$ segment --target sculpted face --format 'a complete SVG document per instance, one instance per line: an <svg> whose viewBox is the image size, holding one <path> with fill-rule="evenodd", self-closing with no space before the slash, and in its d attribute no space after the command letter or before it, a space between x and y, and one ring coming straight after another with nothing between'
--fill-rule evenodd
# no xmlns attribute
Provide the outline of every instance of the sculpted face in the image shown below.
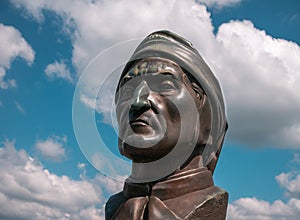
<svg viewBox="0 0 300 220"><path fill-rule="evenodd" d="M156 160L164 156L170 152L176 144L180 133L181 125L181 117L194 117L189 114L189 105L194 103L187 103L187 96L192 96L193 100L200 111L204 101L204 96L200 88L191 83L187 76L177 64L169 60L158 58L148 58L138 62L124 75L120 81L118 90L116 96L116 110L119 127L119 149L122 154L136 162L148 162ZM177 107L179 105L184 105L186 115L179 114ZM187 144L191 137L186 137ZM190 128L192 133L195 128Z"/></svg>

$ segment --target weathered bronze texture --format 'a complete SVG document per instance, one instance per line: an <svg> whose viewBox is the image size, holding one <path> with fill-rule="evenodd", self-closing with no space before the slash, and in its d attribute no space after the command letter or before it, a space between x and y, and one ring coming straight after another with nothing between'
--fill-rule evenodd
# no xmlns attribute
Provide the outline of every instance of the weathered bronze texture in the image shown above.
<svg viewBox="0 0 300 220"><path fill-rule="evenodd" d="M217 80L209 68L190 42L169 31L159 31L151 34L140 44L123 70L115 96L117 119L119 126L119 149L122 154L133 161L131 176L126 181L122 192L114 195L109 199L105 207L106 219L196 219L221 220L225 219L228 200L228 193L215 186L212 177L222 146L223 141L227 128L224 103L221 89Z"/></svg>

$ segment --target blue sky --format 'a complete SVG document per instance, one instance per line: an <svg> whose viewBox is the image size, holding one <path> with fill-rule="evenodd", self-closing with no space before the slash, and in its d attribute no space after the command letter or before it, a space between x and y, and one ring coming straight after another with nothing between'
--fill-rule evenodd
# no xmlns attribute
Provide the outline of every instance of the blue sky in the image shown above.
<svg viewBox="0 0 300 220"><path fill-rule="evenodd" d="M110 170L92 155L84 156L87 146L82 151L75 135L72 121L73 101L75 90L84 79L83 95L77 100L90 111L96 110L97 125L106 145L116 147L116 137L110 123L111 100L110 81L106 81L109 88L98 97L96 105L91 104L94 98L92 90L97 88L96 82L105 81L103 70L96 76L81 77L86 66L99 54L109 48L102 56L110 60L119 56L109 54L115 50L125 50L127 43L110 48L118 43L143 37L157 29L169 29L189 39L197 48L211 67L221 82L226 100L229 129L214 177L216 184L230 192L228 219L298 219L300 215L300 126L300 90L298 85L300 80L300 4L298 0L278 1L238 0L208 1L157 1L150 3L146 1L99 1L38 1L12 1L0 1L0 124L0 140L1 144L0 159L0 218L9 219L65 219L103 219L103 206L109 195L121 189L123 185L104 176L100 172L122 180L121 172ZM98 143L94 142L92 147L97 149ZM116 167L119 163L110 161ZM99 152L105 154L103 147ZM118 68L123 67L120 61ZM95 169L90 162L100 170Z"/></svg>

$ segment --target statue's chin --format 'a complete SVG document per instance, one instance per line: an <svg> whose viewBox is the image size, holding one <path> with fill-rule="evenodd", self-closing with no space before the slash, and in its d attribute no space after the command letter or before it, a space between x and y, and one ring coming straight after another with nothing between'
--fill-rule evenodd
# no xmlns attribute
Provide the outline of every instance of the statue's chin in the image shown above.
<svg viewBox="0 0 300 220"><path fill-rule="evenodd" d="M169 153L169 150L165 148L166 147L161 144L159 144L162 139L163 139L163 135L157 135L153 136L153 135L149 136L136 134L132 134L132 135L126 137L120 144L121 144L120 149L122 154L135 162L150 162L159 159Z"/></svg>
<svg viewBox="0 0 300 220"><path fill-rule="evenodd" d="M159 132L155 132L155 131L147 133L142 133L134 132L131 130L129 130L129 131L124 138L123 137L122 143L133 147L136 148L144 149L145 148L150 148L154 146L159 143L162 139L164 135L163 133Z"/></svg>

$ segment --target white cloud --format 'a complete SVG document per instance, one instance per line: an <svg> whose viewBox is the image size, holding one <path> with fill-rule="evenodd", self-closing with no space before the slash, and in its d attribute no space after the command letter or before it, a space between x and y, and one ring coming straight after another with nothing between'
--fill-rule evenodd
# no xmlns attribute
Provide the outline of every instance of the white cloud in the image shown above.
<svg viewBox="0 0 300 220"><path fill-rule="evenodd" d="M55 137L50 137L45 140L37 140L35 147L44 157L53 160L59 160L65 157L66 156L65 153L64 145L66 144L67 139L64 135L64 137L54 136Z"/></svg>
<svg viewBox="0 0 300 220"><path fill-rule="evenodd" d="M243 0L199 0L196 2L203 3L209 7L215 7L219 9L227 6L232 6L237 4L241 2Z"/></svg>
<svg viewBox="0 0 300 220"><path fill-rule="evenodd" d="M290 172L288 173L282 173L276 176L276 180L280 186L286 190L286 195L288 198L286 202L281 200L276 200L271 203L264 200L260 200L256 198L241 198L231 203L228 207L227 216L228 220L291 220L295 220L299 219L300 215L300 173L295 173Z"/></svg>
<svg viewBox="0 0 300 220"><path fill-rule="evenodd" d="M58 176L45 169L38 160L32 158L27 154L25 150L16 150L13 142L6 141L0 144L0 173L1 177L0 182L0 208L0 219L24 219L28 220L43 219L51 219L100 220L104 220L104 206L107 199L106 196L111 195L122 190L123 183L117 182L109 178L99 175L92 179L86 179L84 174L81 180L73 180L66 176ZM85 172L85 168L86 164L80 162L77 167Z"/></svg>
<svg viewBox="0 0 300 220"><path fill-rule="evenodd" d="M286 203L280 200L277 200L272 203L263 200L259 200L255 198L242 198L235 201L228 206L227 215L227 220L298 220L300 215L300 200L292 198Z"/></svg>
<svg viewBox="0 0 300 220"><path fill-rule="evenodd" d="M72 78L69 70L65 63L62 61L59 62L55 61L54 63L47 65L47 67L45 69L45 74L46 74L48 78L52 79L59 78L63 79L69 82L73 82L73 80Z"/></svg>
<svg viewBox="0 0 300 220"><path fill-rule="evenodd" d="M258 30L251 21L233 21L221 25L216 35L213 32L213 27L210 14L205 7L191 0L187 1L164 0L152 1L135 1L130 4L126 0L112 1L95 1L91 2L83 1L70 2L66 1L40 1L40 4L14 0L15 4L26 8L30 13L38 18L43 14L43 10L53 11L63 18L66 29L71 36L73 43L73 63L79 74L90 60L100 52L118 42L139 37L143 37L155 30L162 29L169 29L183 36L193 42L220 80L222 85L227 103L229 122L229 133L227 137L230 141L252 146L268 146L288 148L300 148L300 118L298 113L300 109L300 89L298 85L300 76L300 47L295 43L271 37L262 30ZM99 88L95 77L101 78L101 71L97 76L92 76L88 82L86 94L83 94L82 101L95 108L93 101L94 97L89 97L89 91ZM105 122L110 121L105 117L110 117L110 107L112 103L111 95L107 95L99 107L104 116ZM201 1L210 4L229 5L239 1ZM159 10L161 16L156 16ZM110 58L115 60L115 55Z"/></svg>
<svg viewBox="0 0 300 220"><path fill-rule="evenodd" d="M49 10L54 12L61 16L64 20L66 27L70 27L70 31L73 41L73 62L80 72L98 53L116 43L130 39L145 36L154 30L161 29L171 29L186 36L190 36L194 39L202 40L206 39L206 43L213 35L211 31L213 29L211 25L209 14L204 7L191 0L187 1L164 0L152 1L132 1L129 5L127 0L111 1L95 1L91 2L87 1L40 1L39 4L28 1L24 1L14 0L15 5L26 8L28 12L37 18L41 17L43 10ZM156 16L158 11L161 16Z"/></svg>
<svg viewBox="0 0 300 220"><path fill-rule="evenodd" d="M233 139L241 143L245 143L249 145L262 145L295 148L300 148L300 118L298 113L300 109L300 89L298 85L300 80L300 75L298 74L300 70L300 48L297 44L281 39L275 39L268 35L263 31L256 29L250 21L234 21L221 25L217 34L217 40L223 50L212 59L214 62L213 67L216 71L222 83L227 102L230 130Z"/></svg>
<svg viewBox="0 0 300 220"><path fill-rule="evenodd" d="M14 143L6 141L0 149L0 218L3 219L76 219L93 219L95 220L104 219L102 207L105 202L100 188L98 184L87 180L80 180L76 181L71 179L67 176L58 176L43 168L39 162L32 158L23 150L16 151Z"/></svg>
<svg viewBox="0 0 300 220"><path fill-rule="evenodd" d="M83 163L78 163L77 166L78 169L85 169L85 168L87 164Z"/></svg>
<svg viewBox="0 0 300 220"><path fill-rule="evenodd" d="M300 174L292 173L294 172L290 172L288 173L282 173L277 176L276 175L276 180L279 184L279 185L287 190L287 195L289 195L291 197L295 197L299 199L300 199Z"/></svg>
<svg viewBox="0 0 300 220"><path fill-rule="evenodd" d="M30 46L25 40L17 29L11 26L7 26L0 23L0 52L1 50L0 57L0 89L6 89L12 87L16 87L16 81L12 79L6 79L6 70L10 69L11 62L17 57L24 59L29 66L33 63L35 54L33 50Z"/></svg>
<svg viewBox="0 0 300 220"><path fill-rule="evenodd" d="M6 72L4 68L0 66L0 87L1 89L5 89L13 87L14 87L18 86L16 85L16 81L11 79L7 80L5 78Z"/></svg>
<svg viewBox="0 0 300 220"><path fill-rule="evenodd" d="M42 11L45 6L45 1L41 0L43 1L30 1L26 2L26 7L30 13L29 14L33 16L40 22L44 21L44 17ZM19 0L15 1L14 0L15 5L17 8L21 8L23 6L21 1L17 1Z"/></svg>

